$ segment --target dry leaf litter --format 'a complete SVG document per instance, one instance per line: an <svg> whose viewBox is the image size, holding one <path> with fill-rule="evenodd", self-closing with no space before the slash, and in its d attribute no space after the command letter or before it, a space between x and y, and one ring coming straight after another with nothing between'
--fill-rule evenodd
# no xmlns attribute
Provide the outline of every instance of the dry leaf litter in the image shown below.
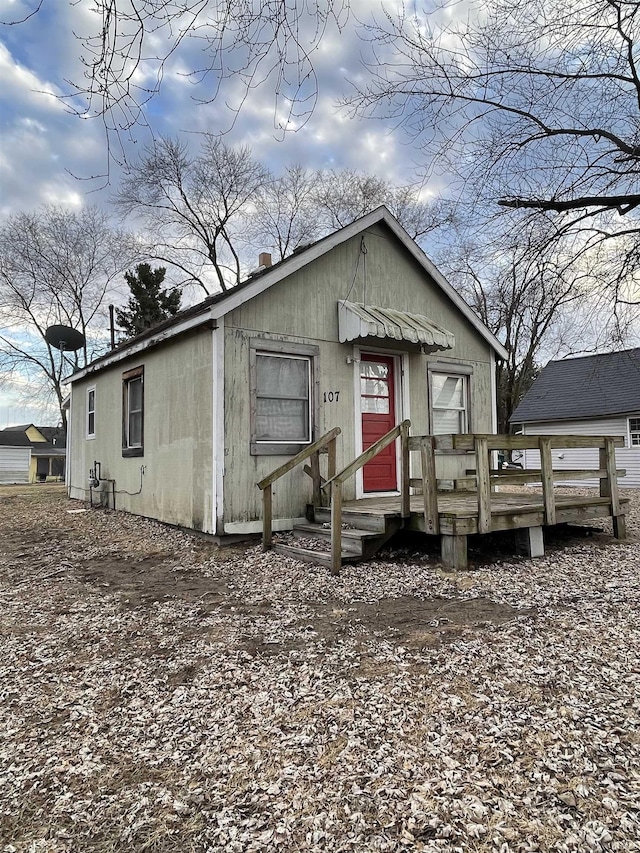
<svg viewBox="0 0 640 853"><path fill-rule="evenodd" d="M346 568L337 580L324 570L252 547L220 552L203 539L136 517L101 509L78 513L59 488L0 490L0 850L4 853L83 853L87 851L457 851L640 851L640 493L633 493L628 542L618 543L605 532L566 538L537 560L518 560L505 549L472 561L469 571L446 575L436 556L400 544L370 563Z"/></svg>

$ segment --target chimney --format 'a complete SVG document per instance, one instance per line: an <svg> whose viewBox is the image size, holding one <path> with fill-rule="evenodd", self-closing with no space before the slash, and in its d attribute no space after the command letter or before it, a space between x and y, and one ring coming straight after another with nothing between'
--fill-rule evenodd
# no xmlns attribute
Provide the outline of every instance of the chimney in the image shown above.
<svg viewBox="0 0 640 853"><path fill-rule="evenodd" d="M270 253L266 252L259 253L258 263L259 267L272 267L272 258Z"/></svg>

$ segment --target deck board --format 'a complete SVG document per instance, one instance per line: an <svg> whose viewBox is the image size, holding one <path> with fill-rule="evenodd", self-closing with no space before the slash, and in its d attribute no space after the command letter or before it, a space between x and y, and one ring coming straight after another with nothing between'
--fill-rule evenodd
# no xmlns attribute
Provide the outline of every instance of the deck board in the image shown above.
<svg viewBox="0 0 640 853"><path fill-rule="evenodd" d="M491 518L490 531L530 527L544 524L545 508L542 493L493 492L490 500ZM439 492L438 497L438 515L442 534L465 535L478 532L478 500L476 492ZM555 494L555 501L557 522L581 521L611 515L611 499L607 497L566 494ZM343 510L388 518L401 516L401 496L379 497L373 496L343 503ZM422 495L412 495L410 499L411 517L407 526L412 529L425 531L424 522L424 503ZM627 512L630 500L624 498L620 500L622 513Z"/></svg>

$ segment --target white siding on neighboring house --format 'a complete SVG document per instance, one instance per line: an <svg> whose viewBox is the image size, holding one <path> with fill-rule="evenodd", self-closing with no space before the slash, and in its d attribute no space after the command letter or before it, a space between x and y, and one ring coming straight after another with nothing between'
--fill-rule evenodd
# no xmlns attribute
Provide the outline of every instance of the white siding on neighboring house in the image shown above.
<svg viewBox="0 0 640 853"><path fill-rule="evenodd" d="M593 435L622 436L628 444L627 424L629 419L625 416L593 420L568 421L547 423L523 424L523 430L525 435ZM590 468L595 469L599 468L599 453L597 449L576 449L552 450L553 470ZM617 468L626 470L626 476L619 479L619 486L630 488L640 488L640 447L625 447L616 449ZM540 469L539 451L527 449L522 460L523 466L528 469ZM598 486L599 480L572 481L568 484L578 487L584 485Z"/></svg>
<svg viewBox="0 0 640 853"><path fill-rule="evenodd" d="M0 484L25 484L29 482L29 473L31 449L28 447L0 446Z"/></svg>

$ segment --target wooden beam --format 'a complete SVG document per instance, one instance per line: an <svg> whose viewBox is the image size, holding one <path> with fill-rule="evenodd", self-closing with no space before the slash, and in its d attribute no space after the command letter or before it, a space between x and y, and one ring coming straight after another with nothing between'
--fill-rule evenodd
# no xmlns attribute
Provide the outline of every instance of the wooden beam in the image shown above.
<svg viewBox="0 0 640 853"><path fill-rule="evenodd" d="M478 531L481 533L487 533L491 528L491 483L489 473L489 466L488 443L487 439L483 437L476 437L475 443L476 457L477 485L478 517Z"/></svg>
<svg viewBox="0 0 640 853"><path fill-rule="evenodd" d="M338 479L334 479L331 485L331 573L334 575L339 575L342 561L342 482Z"/></svg>
<svg viewBox="0 0 640 853"><path fill-rule="evenodd" d="M548 525L556 525L556 517L553 474L553 467L551 447L551 440L547 437L539 436L539 445L541 464L541 478L543 494L543 500L545 511L545 523Z"/></svg>
<svg viewBox="0 0 640 853"><path fill-rule="evenodd" d="M401 424L396 426L379 439L344 468L327 481L323 488L325 488L334 481L338 480L343 483L385 448L397 440L400 435L403 428L409 429L410 425L410 420L405 420Z"/></svg>
<svg viewBox="0 0 640 853"><path fill-rule="evenodd" d="M401 514L403 519L407 518L411 515L410 504L410 462L409 445L408 441L409 437L409 421L403 421L400 429L401 451Z"/></svg>
<svg viewBox="0 0 640 853"><path fill-rule="evenodd" d="M422 438L420 447L421 453L422 484L425 532L435 534L440 533L438 513L437 485L435 459L435 444L432 436L426 436Z"/></svg>
<svg viewBox="0 0 640 853"><path fill-rule="evenodd" d="M522 484L542 482L542 469L527 469L519 472L513 469L490 470L491 479L493 484ZM552 472L555 483L565 480L572 480L601 479L607 475L606 469L557 469ZM616 473L618 477L626 476L626 469L618 469Z"/></svg>
<svg viewBox="0 0 640 853"><path fill-rule="evenodd" d="M484 434L463 434L452 436L453 446L459 452L474 450L474 441L480 438L487 440L489 450L512 450L537 449L539 438L549 438L552 449L589 448L604 448L607 440L611 439L617 447L624 447L624 438L620 436L613 437L609 436L543 435L506 435ZM443 436L438 436L438 447Z"/></svg>
<svg viewBox="0 0 640 853"><path fill-rule="evenodd" d="M444 567L455 571L467 569L467 537L463 535L457 536L441 535L441 559Z"/></svg>
<svg viewBox="0 0 640 853"><path fill-rule="evenodd" d="M262 490L290 471L315 453L320 449L334 440L341 432L340 427L335 427L315 442L304 449L276 469L256 484Z"/></svg>
<svg viewBox="0 0 640 853"><path fill-rule="evenodd" d="M516 551L517 555L531 558L535 557L544 556L544 543L543 530L541 526L520 528L515 531Z"/></svg>
<svg viewBox="0 0 640 853"><path fill-rule="evenodd" d="M270 483L263 489L263 527L262 546L264 551L269 550L272 546L272 487Z"/></svg>
<svg viewBox="0 0 640 853"><path fill-rule="evenodd" d="M320 506L321 500L321 479L319 463L319 452L315 452L310 458L310 466L312 474L313 489L312 494L312 500L313 506Z"/></svg>

